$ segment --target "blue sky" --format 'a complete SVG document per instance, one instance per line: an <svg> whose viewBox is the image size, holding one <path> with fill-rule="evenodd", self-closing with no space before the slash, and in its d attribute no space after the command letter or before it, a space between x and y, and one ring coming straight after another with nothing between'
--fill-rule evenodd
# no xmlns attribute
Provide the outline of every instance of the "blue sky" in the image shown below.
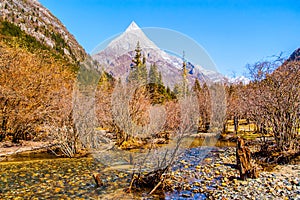
<svg viewBox="0 0 300 200"><path fill-rule="evenodd" d="M245 71L244 66L248 63L252 63L273 55L278 55L281 51L286 57L296 49L300 47L300 1L296 0L235 0L156 0L40 0L40 2L52 12L55 16L59 18L68 29L85 49L89 53L100 43L105 40L114 35L124 31L133 20L141 27L161 27L175 30L187 35L199 43L208 53L214 61L219 71L224 74L232 75L234 71L237 75L241 75Z"/></svg>

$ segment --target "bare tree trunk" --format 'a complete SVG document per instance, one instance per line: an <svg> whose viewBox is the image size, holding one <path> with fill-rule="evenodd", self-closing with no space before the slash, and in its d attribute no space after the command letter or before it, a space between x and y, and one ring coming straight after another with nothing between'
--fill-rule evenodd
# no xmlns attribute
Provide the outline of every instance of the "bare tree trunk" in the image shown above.
<svg viewBox="0 0 300 200"><path fill-rule="evenodd" d="M258 178L258 172L256 168L252 165L251 160L251 153L250 149L245 146L244 145L244 140L239 137L238 136L236 152L237 168L239 171L240 175L240 179L244 180L247 178Z"/></svg>
<svg viewBox="0 0 300 200"><path fill-rule="evenodd" d="M238 128L239 120L237 116L234 116L234 131L237 136L238 130Z"/></svg>

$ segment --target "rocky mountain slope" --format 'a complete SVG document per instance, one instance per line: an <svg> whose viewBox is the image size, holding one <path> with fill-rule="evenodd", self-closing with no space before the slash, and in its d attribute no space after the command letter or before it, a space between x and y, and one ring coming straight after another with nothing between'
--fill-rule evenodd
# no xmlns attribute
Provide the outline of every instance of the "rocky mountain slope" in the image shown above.
<svg viewBox="0 0 300 200"><path fill-rule="evenodd" d="M47 9L36 0L2 0L0 3L0 20L10 22L16 25L29 35L33 37L43 44L53 49L57 52L66 57L70 61L77 63L84 60L86 56L86 52L78 43L72 34L70 34L64 25Z"/></svg>
<svg viewBox="0 0 300 200"><path fill-rule="evenodd" d="M300 48L299 48L293 52L290 56L287 61L300 61Z"/></svg>
<svg viewBox="0 0 300 200"><path fill-rule="evenodd" d="M182 64L183 60L180 58L169 54L162 50L148 38L135 22L132 22L126 30L126 31L116 38L111 41L105 49L91 56L100 63L104 68L107 71L115 77L119 77L124 80L125 80L128 75L130 70L130 66L135 53L134 50L136 48L137 42L139 42L143 53L146 58L147 62L146 64L149 70L150 65L155 63L162 74L164 82L167 86L173 87L175 84L180 82L182 78L181 73ZM212 71L206 70L199 66L193 64L187 61L187 68L189 73L188 78L190 84L193 84L196 78L203 82L217 81L224 78L220 74Z"/></svg>
<svg viewBox="0 0 300 200"><path fill-rule="evenodd" d="M1 124L0 131L0 141L6 140L18 143L21 140L59 140L57 136L61 138L58 130L66 125L72 109L72 95L73 87L79 66L77 63L86 58L86 53L67 30L49 11L44 8L36 1L6 0L1 0L0 5L0 12L1 16L0 21L0 120Z"/></svg>

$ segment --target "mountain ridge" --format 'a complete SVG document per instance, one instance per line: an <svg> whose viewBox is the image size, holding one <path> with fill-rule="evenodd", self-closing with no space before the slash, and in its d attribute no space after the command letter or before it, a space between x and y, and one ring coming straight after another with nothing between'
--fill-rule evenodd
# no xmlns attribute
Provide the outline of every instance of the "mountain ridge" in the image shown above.
<svg viewBox="0 0 300 200"><path fill-rule="evenodd" d="M19 27L29 35L34 37L38 41L62 54L73 63L78 63L82 61L86 58L87 54L81 45L77 41L74 36L70 33L60 20L57 18L46 8L37 0L5 0L0 3L0 18L3 21L7 21L16 25Z"/></svg>
<svg viewBox="0 0 300 200"><path fill-rule="evenodd" d="M288 61L300 61L300 48L299 48L295 50L290 56L287 60Z"/></svg>

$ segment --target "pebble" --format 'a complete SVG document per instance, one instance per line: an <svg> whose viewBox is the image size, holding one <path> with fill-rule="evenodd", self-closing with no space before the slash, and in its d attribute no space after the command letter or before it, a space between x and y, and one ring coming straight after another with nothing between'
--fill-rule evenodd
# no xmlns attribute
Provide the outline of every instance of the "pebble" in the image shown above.
<svg viewBox="0 0 300 200"><path fill-rule="evenodd" d="M293 187L289 185L285 187L287 188L286 189L289 191L290 191L294 188Z"/></svg>
<svg viewBox="0 0 300 200"><path fill-rule="evenodd" d="M221 185L224 187L228 186L227 185L227 184L223 182Z"/></svg>
<svg viewBox="0 0 300 200"><path fill-rule="evenodd" d="M241 181L241 185L246 186L247 185L247 181Z"/></svg>

